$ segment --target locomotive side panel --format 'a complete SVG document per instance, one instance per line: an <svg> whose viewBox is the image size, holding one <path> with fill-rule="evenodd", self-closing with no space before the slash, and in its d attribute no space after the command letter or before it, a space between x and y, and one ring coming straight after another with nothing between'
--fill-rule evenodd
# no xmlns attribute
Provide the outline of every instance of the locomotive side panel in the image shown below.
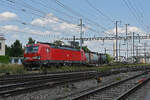
<svg viewBox="0 0 150 100"><path fill-rule="evenodd" d="M79 51L75 51L62 49L56 48L52 48L52 52L51 53L52 57L51 60L56 60L69 61L81 61L81 52Z"/></svg>

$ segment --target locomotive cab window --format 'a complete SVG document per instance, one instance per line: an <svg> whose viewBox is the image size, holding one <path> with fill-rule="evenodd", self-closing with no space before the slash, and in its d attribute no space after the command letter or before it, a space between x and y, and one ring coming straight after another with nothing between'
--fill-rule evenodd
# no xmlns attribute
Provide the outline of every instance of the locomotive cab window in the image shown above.
<svg viewBox="0 0 150 100"><path fill-rule="evenodd" d="M28 46L30 47L26 47L25 52L26 53L34 53L38 51L39 46Z"/></svg>

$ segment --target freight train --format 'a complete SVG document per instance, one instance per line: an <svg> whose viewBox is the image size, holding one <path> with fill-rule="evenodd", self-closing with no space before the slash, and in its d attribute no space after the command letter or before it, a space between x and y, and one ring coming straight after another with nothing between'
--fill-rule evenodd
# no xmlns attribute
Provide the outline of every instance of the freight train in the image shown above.
<svg viewBox="0 0 150 100"><path fill-rule="evenodd" d="M66 65L70 66L75 65L93 65L97 66L101 64L107 63L107 58L106 54L101 54L93 52L85 52L82 50L75 48L74 48L70 46L59 46L49 43L36 43L38 44L27 45L24 54L24 58L23 65L27 68L37 67L46 66L62 66Z"/></svg>

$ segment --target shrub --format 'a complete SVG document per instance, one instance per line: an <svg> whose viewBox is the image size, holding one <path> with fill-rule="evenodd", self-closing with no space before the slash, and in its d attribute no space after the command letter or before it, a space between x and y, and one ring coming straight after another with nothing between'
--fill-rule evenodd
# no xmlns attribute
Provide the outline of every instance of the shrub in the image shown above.
<svg viewBox="0 0 150 100"><path fill-rule="evenodd" d="M0 67L0 74L22 74L26 73L26 71L22 65L10 64L1 64Z"/></svg>
<svg viewBox="0 0 150 100"><path fill-rule="evenodd" d="M9 62L9 57L7 56L0 56L0 63L8 64Z"/></svg>

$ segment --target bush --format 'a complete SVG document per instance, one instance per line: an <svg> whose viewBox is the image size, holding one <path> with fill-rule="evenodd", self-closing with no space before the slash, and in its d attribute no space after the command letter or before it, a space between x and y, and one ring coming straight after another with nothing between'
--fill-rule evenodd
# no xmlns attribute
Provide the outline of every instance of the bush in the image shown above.
<svg viewBox="0 0 150 100"><path fill-rule="evenodd" d="M1 64L0 67L0 74L25 74L26 72L26 71L22 65L10 64Z"/></svg>
<svg viewBox="0 0 150 100"><path fill-rule="evenodd" d="M7 56L0 56L0 63L8 64L9 62L9 57Z"/></svg>
<svg viewBox="0 0 150 100"><path fill-rule="evenodd" d="M110 63L113 61L113 57L112 57L108 54L106 54L107 58L107 62Z"/></svg>

